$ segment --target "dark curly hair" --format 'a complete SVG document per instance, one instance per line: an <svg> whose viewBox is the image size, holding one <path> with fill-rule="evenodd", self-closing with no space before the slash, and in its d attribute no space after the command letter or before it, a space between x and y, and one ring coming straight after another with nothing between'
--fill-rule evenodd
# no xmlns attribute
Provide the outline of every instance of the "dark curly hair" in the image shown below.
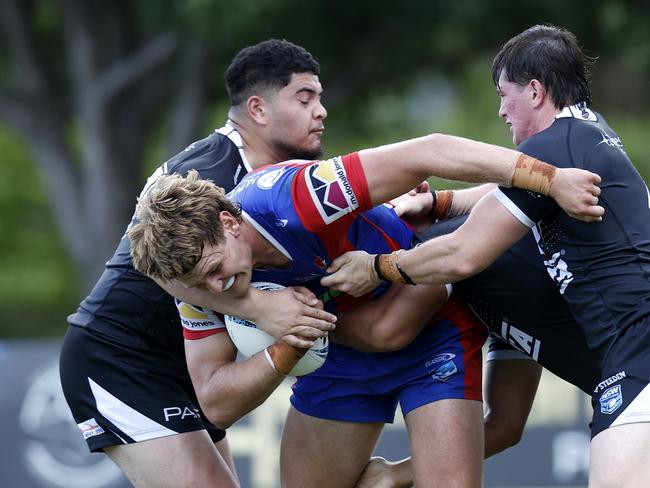
<svg viewBox="0 0 650 488"><path fill-rule="evenodd" d="M308 72L318 76L320 69L319 64L307 50L286 40L271 39L243 49L237 54L226 71L226 86L230 99L231 106L237 106L246 100L252 95L268 89L281 89L289 84L292 74Z"/></svg>

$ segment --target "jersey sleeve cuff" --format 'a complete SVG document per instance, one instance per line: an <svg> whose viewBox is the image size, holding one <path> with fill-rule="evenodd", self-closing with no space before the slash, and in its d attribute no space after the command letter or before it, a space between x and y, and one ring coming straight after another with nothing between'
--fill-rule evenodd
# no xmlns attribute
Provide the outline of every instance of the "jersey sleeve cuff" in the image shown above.
<svg viewBox="0 0 650 488"><path fill-rule="evenodd" d="M492 191L492 193L497 200L516 218L524 225L530 228L532 228L536 223L532 220L499 188Z"/></svg>

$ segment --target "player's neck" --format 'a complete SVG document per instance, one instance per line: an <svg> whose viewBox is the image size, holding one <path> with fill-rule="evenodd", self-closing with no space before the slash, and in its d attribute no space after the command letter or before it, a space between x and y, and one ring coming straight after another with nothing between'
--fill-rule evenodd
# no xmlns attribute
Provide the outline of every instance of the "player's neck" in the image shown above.
<svg viewBox="0 0 650 488"><path fill-rule="evenodd" d="M259 269L281 269L289 267L290 263L289 259L277 248L251 225L244 220L241 227L243 236L250 244L252 257L253 267Z"/></svg>
<svg viewBox="0 0 650 488"><path fill-rule="evenodd" d="M557 115L562 111L559 109L549 100L542 105L537 112L536 117L536 134L548 128L552 125L555 120L556 115Z"/></svg>
<svg viewBox="0 0 650 488"><path fill-rule="evenodd" d="M244 152L249 163L253 169L278 162L287 159L276 153L272 145L264 138L259 129L253 122L240 115L230 112L229 117L230 121L242 138Z"/></svg>

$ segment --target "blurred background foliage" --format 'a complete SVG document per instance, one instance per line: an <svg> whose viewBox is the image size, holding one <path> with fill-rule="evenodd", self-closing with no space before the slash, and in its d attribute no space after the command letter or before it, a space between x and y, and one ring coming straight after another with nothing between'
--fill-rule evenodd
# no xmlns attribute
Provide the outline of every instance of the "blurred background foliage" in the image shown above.
<svg viewBox="0 0 650 488"><path fill-rule="evenodd" d="M528 7L515 0L401 0L348 1L239 0L235 3L209 0L0 0L0 155L0 336L62 335L66 315L73 311L100 273L129 220L138 190L151 170L192 141L223 125L228 105L222 75L232 57L242 47L271 37L286 38L309 49L321 63L325 105L329 112L325 142L327 156L437 131L456 134L510 147L510 134L497 116L498 101L490 74L491 59L503 42L534 23L554 23L576 33L587 53L598 59L593 70L594 109L603 112L622 138L628 153L646 179L650 176L650 159L645 150L650 127L650 4L644 0L547 0Z"/></svg>

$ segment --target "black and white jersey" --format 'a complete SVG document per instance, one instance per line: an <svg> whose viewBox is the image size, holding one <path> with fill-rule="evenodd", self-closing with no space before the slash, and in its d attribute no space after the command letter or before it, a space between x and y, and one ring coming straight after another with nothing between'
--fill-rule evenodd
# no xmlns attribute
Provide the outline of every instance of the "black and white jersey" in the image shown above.
<svg viewBox="0 0 650 488"><path fill-rule="evenodd" d="M83 300L76 312L68 317L68 322L72 325L94 329L103 334L130 340L134 337L133 333L154 336L160 345L182 353L183 349L182 331L176 307L172 298L153 281L134 269L130 254L130 243L126 233L122 238L113 257L107 262L104 272L87 298ZM148 180L143 189L144 193L157 177L164 174L186 174L191 170L197 170L202 178L211 180L228 191L232 190L245 174L251 169L245 158L241 136L229 123L207 137L194 143L159 167Z"/></svg>
<svg viewBox="0 0 650 488"><path fill-rule="evenodd" d="M484 270L453 285L453 292L460 294L490 331L489 360L522 358L522 353L563 379L590 394L601 377L596 354L588 348L582 330L573 318L567 306L549 277L539 255L533 236L529 233ZM466 215L437 223L418 235L419 239L426 240L452 232L466 221Z"/></svg>
<svg viewBox="0 0 650 488"><path fill-rule="evenodd" d="M601 223L585 223L571 218L561 210L554 200L536 193L518 189L500 188L494 194L520 222L532 228L543 263L576 320L583 328L588 344L604 359L614 340L631 325L647 317L650 313L650 195L644 181L627 156L620 139L599 114L591 111L583 104L564 108L549 128L525 140L519 148L522 152L560 167L574 167L589 170L602 177L600 203L606 210Z"/></svg>

